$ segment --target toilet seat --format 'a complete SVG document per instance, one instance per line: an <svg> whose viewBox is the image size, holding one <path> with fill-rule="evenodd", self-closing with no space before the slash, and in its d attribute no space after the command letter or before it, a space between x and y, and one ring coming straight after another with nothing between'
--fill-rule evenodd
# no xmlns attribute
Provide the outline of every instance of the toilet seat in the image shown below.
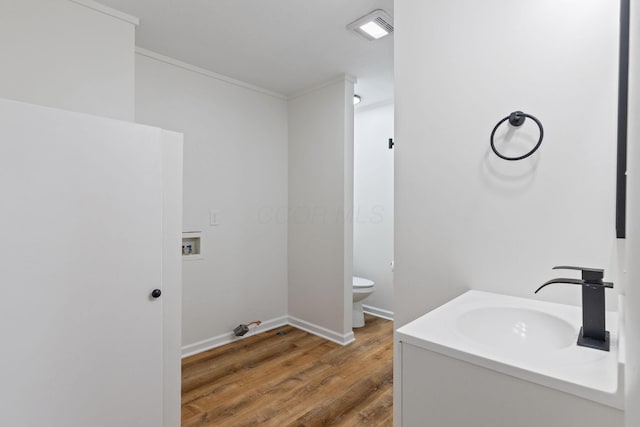
<svg viewBox="0 0 640 427"><path fill-rule="evenodd" d="M359 277L357 276L353 276L353 287L356 288L370 288L374 286L374 282L368 279Z"/></svg>

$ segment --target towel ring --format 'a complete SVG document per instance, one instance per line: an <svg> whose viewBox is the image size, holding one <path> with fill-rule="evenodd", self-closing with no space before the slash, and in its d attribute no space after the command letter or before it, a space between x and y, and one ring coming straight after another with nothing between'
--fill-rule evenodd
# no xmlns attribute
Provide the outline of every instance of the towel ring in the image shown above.
<svg viewBox="0 0 640 427"><path fill-rule="evenodd" d="M525 159L537 151L543 141L544 131L542 124L536 117L521 111L516 111L499 121L493 129L490 139L492 150L497 156L505 160L513 161ZM494 140L494 136L499 126L504 122L508 120L510 125L516 127L520 127L524 123L526 118L532 119L537 125L539 129L539 140L532 150L522 156L512 157L506 156L500 153L495 147Z"/></svg>

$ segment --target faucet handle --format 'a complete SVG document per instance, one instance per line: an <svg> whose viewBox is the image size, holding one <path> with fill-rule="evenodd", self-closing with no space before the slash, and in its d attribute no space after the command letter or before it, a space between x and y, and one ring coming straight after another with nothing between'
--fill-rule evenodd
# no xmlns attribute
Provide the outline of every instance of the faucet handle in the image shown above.
<svg viewBox="0 0 640 427"><path fill-rule="evenodd" d="M604 269L588 268L584 267L566 266L556 266L552 268L555 269L577 270L582 272L582 279L589 282L601 282L604 276Z"/></svg>

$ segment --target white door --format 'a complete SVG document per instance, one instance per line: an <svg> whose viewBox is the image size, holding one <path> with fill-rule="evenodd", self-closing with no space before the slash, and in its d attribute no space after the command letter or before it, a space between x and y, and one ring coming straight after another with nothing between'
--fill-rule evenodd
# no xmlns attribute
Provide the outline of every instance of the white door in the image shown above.
<svg viewBox="0 0 640 427"><path fill-rule="evenodd" d="M157 129L95 117L0 100L0 340L0 426L23 427L98 427L162 427L162 308L160 300L151 297L153 289L162 289L162 223L161 148Z"/></svg>

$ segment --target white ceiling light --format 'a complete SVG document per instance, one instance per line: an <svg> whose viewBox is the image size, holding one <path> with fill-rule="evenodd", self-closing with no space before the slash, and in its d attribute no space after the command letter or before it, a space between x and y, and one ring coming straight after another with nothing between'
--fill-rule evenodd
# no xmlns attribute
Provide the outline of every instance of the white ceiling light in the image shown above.
<svg viewBox="0 0 640 427"><path fill-rule="evenodd" d="M361 96L354 94L353 101L353 105L356 105L360 103L362 99L361 100Z"/></svg>
<svg viewBox="0 0 640 427"><path fill-rule="evenodd" d="M349 29L355 31L369 40L377 40L390 34L394 31L393 22L393 18L387 13L381 9L377 9L353 22L346 27Z"/></svg>

